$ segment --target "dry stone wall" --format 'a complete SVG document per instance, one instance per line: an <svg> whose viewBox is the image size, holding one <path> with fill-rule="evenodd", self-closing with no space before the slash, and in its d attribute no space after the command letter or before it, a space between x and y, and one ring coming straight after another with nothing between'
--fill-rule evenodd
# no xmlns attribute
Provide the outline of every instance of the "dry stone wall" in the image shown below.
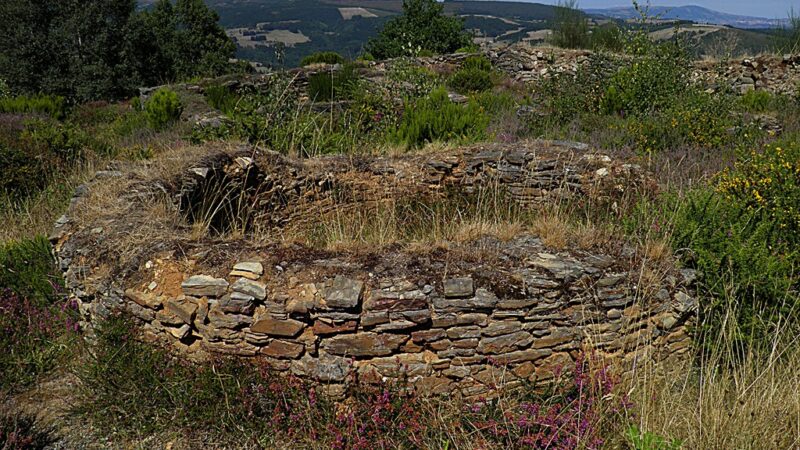
<svg viewBox="0 0 800 450"><path fill-rule="evenodd" d="M634 251L626 247L604 253L548 248L539 236L522 233L508 241L486 236L441 248L414 250L394 245L372 251L321 251L278 242L248 246L247 242L157 242L133 262L133 267L101 270L99 260L114 244L102 237L135 221L135 214L116 214L90 223L78 221L69 213L58 222L52 237L60 265L85 317L86 328L117 310L137 319L146 338L173 346L193 355L222 354L261 360L279 372L295 374L325 384L331 393L342 393L352 383L373 383L403 377L425 394L458 391L470 396L485 394L498 385L512 386L525 380L543 380L587 349L617 359L629 370L644 362L681 359L687 355L696 304L691 295L692 272L675 270L645 282L640 277L641 264ZM498 183L523 205L536 208L536 199L558 198L549 195L592 196L600 186L618 187L644 177L635 169L573 144L536 142L522 148L476 147L453 153L356 161L333 158L297 162L269 153L223 153L200 160L177 178L182 183L156 183L152 191L165 191L186 214L184 199L209 190L198 188L211 177L239 176L266 218L273 217L272 226L285 226L309 216L323 221L333 193L362 186L362 194L344 197L344 203L369 205L389 191L393 197L430 195L447 187L467 192L485 183ZM73 209L100 183L128 176L117 170L78 190ZM134 179L129 198L148 203L147 188Z"/></svg>

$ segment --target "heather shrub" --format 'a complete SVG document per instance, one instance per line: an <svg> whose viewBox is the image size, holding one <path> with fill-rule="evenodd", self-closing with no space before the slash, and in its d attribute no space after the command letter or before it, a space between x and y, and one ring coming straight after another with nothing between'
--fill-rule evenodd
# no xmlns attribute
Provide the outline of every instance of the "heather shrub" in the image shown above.
<svg viewBox="0 0 800 450"><path fill-rule="evenodd" d="M161 130L174 123L180 118L183 108L176 92L166 88L162 88L155 92L145 105L145 112L149 125L154 129Z"/></svg>
<svg viewBox="0 0 800 450"><path fill-rule="evenodd" d="M251 445L269 449L277 444L299 446L311 443L329 448L348 449L394 448L420 448L424 430L418 399L408 392L391 385L358 388L347 403L335 403L317 391L320 387L291 376L280 376L255 361L219 359L200 364L173 357L165 350L138 340L138 331L130 323L119 317L113 317L98 328L95 357L79 370L85 389L85 401L77 411L89 415L102 431L130 435L144 435L178 429L198 433L217 439L235 439L235 446ZM169 422L158 419L169 416Z"/></svg>
<svg viewBox="0 0 800 450"><path fill-rule="evenodd" d="M466 407L462 420L468 430L474 430L477 442L485 441L510 449L545 448L573 449L577 448L590 449L604 448L608 436L619 433L627 421L626 414L632 405L625 395L616 396L615 388L619 382L618 378L612 375L609 369L593 357L582 354L575 361L574 366L561 368L556 375L556 382L537 394L536 389L526 388L521 392L529 396L512 404L503 403L502 398L491 400L480 400Z"/></svg>
<svg viewBox="0 0 800 450"><path fill-rule="evenodd" d="M327 64L341 64L345 62L345 58L339 54L335 52L329 51L324 52L317 52L307 56L302 59L299 66L306 66L314 64L318 64L322 63Z"/></svg>
<svg viewBox="0 0 800 450"><path fill-rule="evenodd" d="M29 384L54 367L67 351L63 344L65 339L77 331L77 317L75 313L75 304L60 298L60 278L51 255L49 243L43 236L30 240L0 244L0 323L0 347L4 349L0 354L0 391L15 389Z"/></svg>
<svg viewBox="0 0 800 450"><path fill-rule="evenodd" d="M22 120L21 127L14 124L0 124L0 167L4 173L0 180L0 195L15 200L28 197L40 191L58 175L63 173L77 163L83 160L90 147L97 147L97 152L103 152L105 147L97 143L81 127L68 123L63 123L48 119Z"/></svg>
<svg viewBox="0 0 800 450"><path fill-rule="evenodd" d="M55 441L49 429L43 428L42 424L37 423L34 416L20 414L0 413L0 449L7 450L37 450L51 448Z"/></svg>
<svg viewBox="0 0 800 450"><path fill-rule="evenodd" d="M35 113L48 115L55 119L63 119L66 114L66 109L65 98L51 95L41 95L28 96L24 95L15 97L0 96L0 113Z"/></svg>
<svg viewBox="0 0 800 450"><path fill-rule="evenodd" d="M485 91L492 88L493 84L491 70L491 63L484 57L470 57L465 60L460 69L450 76L447 82L449 87L460 93L465 94Z"/></svg>
<svg viewBox="0 0 800 450"><path fill-rule="evenodd" d="M433 91L429 96L406 104L404 113L397 128L392 134L391 138L396 142L404 144L409 148L418 147L430 142L443 141L466 142L479 140L485 137L488 118L474 100L469 102L466 106L459 105L450 101L446 90L440 88Z"/></svg>

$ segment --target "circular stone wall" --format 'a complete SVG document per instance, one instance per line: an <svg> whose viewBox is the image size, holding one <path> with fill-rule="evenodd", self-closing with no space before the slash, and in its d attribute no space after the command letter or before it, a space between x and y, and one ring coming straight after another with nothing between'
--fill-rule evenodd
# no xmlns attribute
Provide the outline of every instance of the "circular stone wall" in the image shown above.
<svg viewBox="0 0 800 450"><path fill-rule="evenodd" d="M69 213L60 219L51 238L70 291L79 300L87 329L116 309L138 319L145 336L197 355L216 353L261 359L278 371L288 372L343 390L348 384L404 377L427 394L458 390L469 396L480 395L497 386L547 378L586 349L622 361L627 369L641 362L684 358L691 342L687 330L697 307L689 292L692 272L671 270L645 284L640 278L642 260L624 244L609 252L548 248L538 236L523 232L506 240L487 236L427 249L391 245L379 249L331 252L280 241L192 235L192 222L201 217L212 218L219 233L234 222L248 231L260 226L273 230L325 218L327 213L370 207L388 198L441 196L445 192L471 193L485 185L498 186L515 202L527 208L566 198L613 202L626 189L647 184L636 166L619 164L573 144L534 142L519 148L472 148L444 154L400 158L293 160L252 149L216 153L207 158L184 161L170 178L151 166L99 173L94 181L79 189ZM234 197L256 206L243 217L231 206ZM200 213L213 204L221 216ZM164 219L155 213L163 203Z"/></svg>

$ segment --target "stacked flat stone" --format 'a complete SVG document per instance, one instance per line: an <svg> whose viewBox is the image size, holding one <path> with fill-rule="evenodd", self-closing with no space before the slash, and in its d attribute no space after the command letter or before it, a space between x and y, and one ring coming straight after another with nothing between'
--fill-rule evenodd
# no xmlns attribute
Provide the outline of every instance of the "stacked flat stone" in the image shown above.
<svg viewBox="0 0 800 450"><path fill-rule="evenodd" d="M675 273L662 285L643 287L634 285L635 275L624 272L610 255L580 256L568 253L550 254L538 239L522 235L501 250L508 255L524 255L511 268L510 278L518 289L514 295L500 293L467 273L457 276L432 273L423 279L397 275L378 276L368 267L352 266L340 273L333 261L325 260L264 274L262 263L242 262L234 265L228 276L190 275L181 284L182 294L172 298L128 288L122 301L123 308L142 321L145 331L155 338L172 342L188 351L259 358L275 369L327 384L330 391L342 393L352 383L377 383L390 378L405 378L425 393L461 392L470 396L484 395L498 386L512 386L527 380L547 380L560 367L570 364L580 351L589 349L624 362L629 369L647 360L680 359L687 353L690 341L687 326L691 323L696 305L686 289L692 273ZM394 267L394 273L410 273L408 267Z"/></svg>

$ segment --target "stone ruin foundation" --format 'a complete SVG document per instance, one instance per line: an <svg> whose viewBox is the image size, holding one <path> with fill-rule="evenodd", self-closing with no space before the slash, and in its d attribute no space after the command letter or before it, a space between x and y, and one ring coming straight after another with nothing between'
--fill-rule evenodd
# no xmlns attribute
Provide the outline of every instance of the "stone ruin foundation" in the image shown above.
<svg viewBox="0 0 800 450"><path fill-rule="evenodd" d="M349 385L402 377L425 393L460 392L470 397L484 394L497 385L513 385L525 380L545 380L585 349L619 361L631 371L644 362L683 359L688 353L696 303L691 294L692 272L672 269L657 281L644 283L636 253L624 245L603 254L570 247L559 250L547 247L539 236L525 232L506 240L488 236L428 249L412 249L398 244L367 250L328 251L271 239L225 238L226 229L236 222L244 230L276 230L326 220L332 212L370 210L385 201L398 198L433 199L456 195L468 196L487 187L503 192L513 204L532 209L557 201L614 202L624 191L648 187L647 177L638 166L623 164L575 143L534 141L520 144L481 146L434 154L393 157L334 157L298 161L255 148L213 151L189 161L170 177L153 179L128 168L102 172L78 190L68 213L58 221L51 239L70 292L79 302L86 330L116 310L140 322L145 338L177 347L179 354L201 358L212 353L260 359L276 370L323 383L332 392L343 392ZM158 239L144 239L129 257L118 256L119 243L150 220L144 206L163 200L180 219ZM111 182L122 185L113 207L99 207L101 214L81 215L82 204L96 201L90 193ZM210 226L207 237L193 237L186 229L202 219ZM245 215L233 205L250 205Z"/></svg>

